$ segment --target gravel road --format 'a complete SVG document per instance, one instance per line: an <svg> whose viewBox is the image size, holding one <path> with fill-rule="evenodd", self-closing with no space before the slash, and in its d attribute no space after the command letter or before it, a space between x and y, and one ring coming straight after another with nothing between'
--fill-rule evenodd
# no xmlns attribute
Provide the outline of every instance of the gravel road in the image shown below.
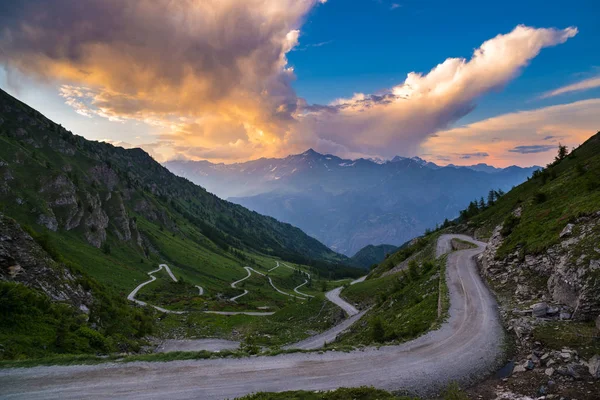
<svg viewBox="0 0 600 400"><path fill-rule="evenodd" d="M341 308L347 313L349 317L354 316L360 312L352 305L348 303L340 297L340 294L343 288L344 287L338 287L326 293L327 299L337 305Z"/></svg>
<svg viewBox="0 0 600 400"><path fill-rule="evenodd" d="M478 275L473 257L484 250L485 243L476 242L478 248L449 253L447 264L447 279L451 301L449 320L439 329L402 345L367 349L346 353L337 352L284 354L272 357L252 357L241 359L220 359L158 363L140 362L124 364L107 364L83 366L58 366L0 370L0 397L16 399L79 399L83 398L106 399L118 398L139 399L219 399L232 398L257 391L320 390L367 385L389 390L407 389L419 394L429 394L440 390L451 382L470 383L494 371L502 354L503 331L498 319L496 303ZM443 235L438 244L438 251L447 251L454 236Z"/></svg>
<svg viewBox="0 0 600 400"><path fill-rule="evenodd" d="M177 351L206 351L217 352L225 350L234 350L239 348L240 344L239 342L220 339L195 339L177 340L171 339L173 340L166 340L157 347L154 352L157 353L163 353Z"/></svg>

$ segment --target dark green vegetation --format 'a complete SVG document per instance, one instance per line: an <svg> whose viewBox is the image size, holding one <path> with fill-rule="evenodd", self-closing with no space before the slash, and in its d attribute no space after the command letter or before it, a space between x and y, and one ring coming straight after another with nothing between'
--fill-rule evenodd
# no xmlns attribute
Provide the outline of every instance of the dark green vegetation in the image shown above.
<svg viewBox="0 0 600 400"><path fill-rule="evenodd" d="M297 229L218 198L183 178L176 177L140 149L128 150L105 143L89 141L66 130L0 90L0 212L17 221L12 228L13 240L0 258L0 280L17 282L3 288L0 358L10 359L69 353L108 353L114 351L136 351L144 341L143 337L153 332L166 333L170 319L152 310L136 309L126 299L127 294L139 284L149 279L147 273L163 262L169 265L180 282L172 283L164 271L157 274L157 281L143 288L137 296L167 307L195 311L207 309L220 310L230 305L227 299L243 292L243 288L232 289L229 284L246 276L245 264L266 272L280 258L300 264L303 271L310 271L315 280L305 290L320 293L316 288L328 279L360 276L361 270L340 265L348 260ZM253 291L232 308L252 311L263 305L282 310L289 306L291 311L298 309L295 299L274 292L265 278L253 277L243 284ZM288 293L302 281L299 273L277 271L272 280ZM200 314L199 321L214 320L214 328L240 326L225 317ZM69 288L66 295L35 296L58 284ZM30 241L33 236L38 250L18 248L18 244ZM282 328L277 315L260 322ZM327 322L309 323L307 329L325 327ZM196 285L203 286L205 294L200 297ZM241 325L255 323L253 319L246 317Z"/></svg>
<svg viewBox="0 0 600 400"><path fill-rule="evenodd" d="M418 398L408 396L396 395L389 392L371 387L361 387L359 388L340 388L336 390L321 392L299 391L293 391L278 393L266 393L262 392L242 397L240 400L418 400ZM449 386L442 394L441 400L468 400L467 395L454 383Z"/></svg>
<svg viewBox="0 0 600 400"><path fill-rule="evenodd" d="M363 387L359 388L341 388L336 390L323 392L295 391L276 393L259 393L239 398L241 400L411 400L411 397L400 397L386 391L368 387Z"/></svg>
<svg viewBox="0 0 600 400"><path fill-rule="evenodd" d="M470 230L475 230L484 237L490 237L493 228L504 222L502 234L505 239L497 254L497 258L502 258L518 249L521 254L538 254L558 242L560 233L567 223L572 222L579 217L598 211L600 203L600 133L593 136L578 148L567 155L564 150L557 156L555 161L533 175L530 179L494 201L491 207L487 206L471 216L461 218L456 222L467 224ZM513 216L513 210L521 208L521 217Z"/></svg>
<svg viewBox="0 0 600 400"><path fill-rule="evenodd" d="M374 265L378 264L381 262L391 254L395 252L397 248L397 246L383 244L381 245L369 245L363 248L356 253L350 260L351 264L365 268L369 268Z"/></svg>
<svg viewBox="0 0 600 400"><path fill-rule="evenodd" d="M373 307L364 318L367 323L355 324L341 338L341 344L358 345L367 345L373 343L400 343L414 338L439 325L445 316L448 304L445 280L445 257L436 260L434 255L438 234L430 234L401 249L375 268L367 280L348 287L342 292L342 296L350 302L359 304L362 308ZM380 276L390 269L390 259L398 260L397 264L407 261L404 269L386 276Z"/></svg>
<svg viewBox="0 0 600 400"><path fill-rule="evenodd" d="M31 357L39 358L56 353L107 353L139 350L139 338L151 332L152 322L144 310L135 310L122 304L112 304L108 298L106 302L96 302L89 316L75 311L70 305L53 302L46 296L21 284L16 283L0 282L0 340L1 346L0 359L17 359ZM96 329L91 329L89 321L96 321L103 324ZM100 296L103 292L96 291Z"/></svg>
<svg viewBox="0 0 600 400"><path fill-rule="evenodd" d="M213 314L195 313L180 315L169 314L164 316L157 328L162 337L172 337L174 332L183 333L188 337L222 337L234 340L243 341L252 338L254 344L274 348L289 343L299 341L315 333L330 328L337 320L341 318L339 308L324 299L321 294L320 298L316 298L303 302L299 300L290 300L290 304L273 315L266 317L254 317L245 315L223 316Z"/></svg>

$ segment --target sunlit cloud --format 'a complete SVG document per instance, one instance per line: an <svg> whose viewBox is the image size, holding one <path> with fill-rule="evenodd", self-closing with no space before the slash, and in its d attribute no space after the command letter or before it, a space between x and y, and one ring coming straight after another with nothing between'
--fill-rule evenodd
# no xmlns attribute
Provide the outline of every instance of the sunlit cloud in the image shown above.
<svg viewBox="0 0 600 400"><path fill-rule="evenodd" d="M600 129L600 99L591 99L527 111L510 113L440 132L423 143L422 152L429 154L432 161L441 160L440 156L444 157L443 162L464 165L471 164L472 160L464 159L453 152L458 148L467 153L485 152L489 155L484 162L499 166L520 165L544 165L552 160L559 143L571 147L578 146Z"/></svg>
<svg viewBox="0 0 600 400"><path fill-rule="evenodd" d="M192 146L207 147L221 146L237 148L240 138L247 146L265 149L280 146L295 118L297 97L290 84L296 77L285 56L299 43L299 30L308 12L323 0L213 0L197 1L89 0L85 2L62 0L47 2L25 0L7 6L0 17L0 63L11 69L46 82L59 82L65 102L81 115L102 117L117 121L141 121L163 128L163 133L185 148Z"/></svg>
<svg viewBox="0 0 600 400"><path fill-rule="evenodd" d="M547 98L573 92L578 92L592 89L600 87L600 76L590 78L582 81L561 87L543 94L540 98Z"/></svg>
<svg viewBox="0 0 600 400"><path fill-rule="evenodd" d="M403 82L381 93L371 95L359 93L350 98L336 100L329 105L335 110L311 111L302 117L301 130L312 134L317 138L329 140L345 147L348 152L363 152L369 154L388 157L395 155L415 155L422 142L436 132L447 128L474 109L479 98L488 93L500 89L519 74L522 68L544 48L562 43L577 34L577 28L558 29L538 29L519 25L510 33L497 36L483 43L473 54L470 60L459 58L449 58L426 74L411 72Z"/></svg>
<svg viewBox="0 0 600 400"><path fill-rule="evenodd" d="M6 69L58 86L60 95L76 112L89 118L105 118L118 123L145 123L155 138L146 145L160 161L177 157L232 162L267 156L282 156L310 148L347 157L413 155L438 132L446 130L476 107L479 98L506 85L544 48L562 43L577 34L577 28L545 29L522 26L484 42L469 59L449 58L426 73L410 72L404 81L386 90L371 94L359 93L350 98L341 98L327 105L311 104L296 95L292 85L296 73L288 63L287 54L300 45L301 29L307 14L325 0L210 0L198 1L90 0L83 2L68 0L46 2L23 0L7 7L0 16L0 62ZM460 149L462 153L488 159L482 153L493 153L485 149ZM123 138L123 142L137 142L131 138ZM329 42L316 42L313 48Z"/></svg>

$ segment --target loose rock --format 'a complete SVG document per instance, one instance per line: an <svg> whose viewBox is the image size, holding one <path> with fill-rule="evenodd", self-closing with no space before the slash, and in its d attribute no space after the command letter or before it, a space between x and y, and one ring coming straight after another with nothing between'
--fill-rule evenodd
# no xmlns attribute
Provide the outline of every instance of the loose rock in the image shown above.
<svg viewBox="0 0 600 400"><path fill-rule="evenodd" d="M565 227L561 232L559 236L562 238L566 236L570 236L572 233L574 226L574 225L570 223L565 226Z"/></svg>
<svg viewBox="0 0 600 400"><path fill-rule="evenodd" d="M589 373L596 379L600 379L600 357L599 355L595 355L589 360L588 365Z"/></svg>
<svg viewBox="0 0 600 400"><path fill-rule="evenodd" d="M545 302L540 302L542 303L537 303L532 306L532 315L535 317L542 317L546 315L547 314L548 306Z"/></svg>

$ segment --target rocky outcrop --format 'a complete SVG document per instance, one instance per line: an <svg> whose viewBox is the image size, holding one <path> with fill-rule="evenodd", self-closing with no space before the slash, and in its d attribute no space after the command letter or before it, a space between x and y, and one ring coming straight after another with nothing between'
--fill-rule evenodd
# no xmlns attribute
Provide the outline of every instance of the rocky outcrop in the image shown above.
<svg viewBox="0 0 600 400"><path fill-rule="evenodd" d="M93 195L86 192L86 202L88 205L88 213L85 217L85 222L84 222L86 230L85 233L86 240L95 247L100 248L102 244L106 239L106 229L109 223L109 217L103 209L99 194Z"/></svg>
<svg viewBox="0 0 600 400"><path fill-rule="evenodd" d="M553 310L556 318L567 317L579 320L594 320L600 313L600 251L595 247L600 239L600 212L589 216L582 217L573 223L566 224L560 235L559 243L549 248L542 254L524 256L517 250L503 259L497 259L497 252L503 242L502 225L495 228L486 250L479 258L483 275L492 281L497 290L508 293L513 292L513 302L516 307L535 303L548 302L546 310ZM536 317L546 317L548 313L544 313L541 306L532 310Z"/></svg>
<svg viewBox="0 0 600 400"><path fill-rule="evenodd" d="M91 293L85 290L78 282L77 278L62 264L53 260L49 254L26 232L12 219L0 214L0 281L17 282L41 291L54 301L67 302L82 311L89 310L93 300Z"/></svg>

